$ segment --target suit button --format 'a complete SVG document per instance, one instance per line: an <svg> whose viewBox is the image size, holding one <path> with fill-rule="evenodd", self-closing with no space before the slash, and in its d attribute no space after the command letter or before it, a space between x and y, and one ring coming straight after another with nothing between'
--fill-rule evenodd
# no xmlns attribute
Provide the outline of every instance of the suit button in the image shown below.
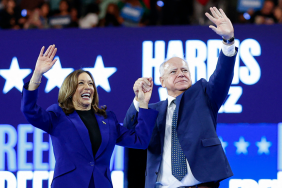
<svg viewBox="0 0 282 188"><path fill-rule="evenodd" d="M156 175L158 175L158 172L155 172Z"/></svg>
<svg viewBox="0 0 282 188"><path fill-rule="evenodd" d="M89 164L90 166L94 166L94 162L90 162Z"/></svg>

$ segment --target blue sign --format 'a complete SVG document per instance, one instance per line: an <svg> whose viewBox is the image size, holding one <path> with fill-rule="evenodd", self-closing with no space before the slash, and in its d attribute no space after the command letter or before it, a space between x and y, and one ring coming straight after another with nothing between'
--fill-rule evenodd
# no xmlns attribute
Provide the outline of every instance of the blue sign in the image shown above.
<svg viewBox="0 0 282 188"><path fill-rule="evenodd" d="M263 187L268 188L275 188L282 185L282 172L279 166L282 162L282 156L279 152L282 148L282 144L281 140L282 136L282 124L268 124L264 123L258 124L248 124L218 124L218 134L234 175L230 178L221 182L222 187L237 188L243 188L248 187L255 188L259 188Z"/></svg>
<svg viewBox="0 0 282 188"><path fill-rule="evenodd" d="M122 17L127 20L129 20L133 22L138 23L142 17L144 10L142 7L136 6L132 6L132 5L128 3L127 2L121 10L121 17Z"/></svg>
<svg viewBox="0 0 282 188"><path fill-rule="evenodd" d="M262 8L264 1L265 0L240 0L238 1L237 10L240 12L245 12L249 10L260 10Z"/></svg>

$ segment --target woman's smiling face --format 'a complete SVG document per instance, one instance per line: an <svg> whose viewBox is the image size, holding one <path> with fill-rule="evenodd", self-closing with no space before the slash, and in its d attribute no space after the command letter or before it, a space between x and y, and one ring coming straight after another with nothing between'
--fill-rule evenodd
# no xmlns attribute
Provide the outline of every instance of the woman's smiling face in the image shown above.
<svg viewBox="0 0 282 188"><path fill-rule="evenodd" d="M75 109L78 110L90 110L93 99L94 89L94 85L93 81L90 76L86 73L81 73L78 78L78 83L76 91L72 98L73 104Z"/></svg>

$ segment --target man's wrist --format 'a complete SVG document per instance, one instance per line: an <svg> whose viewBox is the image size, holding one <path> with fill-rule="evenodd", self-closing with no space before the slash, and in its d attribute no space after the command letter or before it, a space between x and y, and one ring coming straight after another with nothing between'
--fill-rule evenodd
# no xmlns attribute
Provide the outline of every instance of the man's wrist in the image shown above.
<svg viewBox="0 0 282 188"><path fill-rule="evenodd" d="M227 44L223 42L222 49L223 54L226 56L231 57L235 55L236 53L235 46L235 42L231 43L232 44Z"/></svg>
<svg viewBox="0 0 282 188"><path fill-rule="evenodd" d="M234 45L235 41L231 42L232 43L227 43L223 41L222 41L224 45L230 46Z"/></svg>
<svg viewBox="0 0 282 188"><path fill-rule="evenodd" d="M233 36L229 38L228 36L227 40L225 37L222 37L223 41L223 43L229 45L230 44L234 44L235 38L234 36Z"/></svg>
<svg viewBox="0 0 282 188"><path fill-rule="evenodd" d="M222 38L226 40L229 40L234 37L234 32L229 32L228 34L224 35L222 35Z"/></svg>

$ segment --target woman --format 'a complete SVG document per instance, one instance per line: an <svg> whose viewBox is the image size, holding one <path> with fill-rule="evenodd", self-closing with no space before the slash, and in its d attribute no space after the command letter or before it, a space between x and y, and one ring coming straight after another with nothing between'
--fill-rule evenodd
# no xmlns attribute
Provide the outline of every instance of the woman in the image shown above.
<svg viewBox="0 0 282 188"><path fill-rule="evenodd" d="M59 104L53 104L46 111L36 104L38 89L42 75L49 70L57 60L53 60L57 50L54 44L47 49L43 56L44 47L41 49L32 78L29 83L24 85L21 109L27 119L32 125L45 131L51 135L56 162L52 184L51 188L88 188L112 188L109 165L111 156L116 143L117 144L123 146L142 149L147 149L158 112L153 110L147 109L149 100L151 96L151 91L143 93L141 86L138 95L141 110L138 116L139 123L136 126L136 130L129 130L119 124L113 112L107 111L106 108L98 108L98 96L96 86L90 73L86 71L80 70L75 71L66 77L60 89L58 100Z"/></svg>

